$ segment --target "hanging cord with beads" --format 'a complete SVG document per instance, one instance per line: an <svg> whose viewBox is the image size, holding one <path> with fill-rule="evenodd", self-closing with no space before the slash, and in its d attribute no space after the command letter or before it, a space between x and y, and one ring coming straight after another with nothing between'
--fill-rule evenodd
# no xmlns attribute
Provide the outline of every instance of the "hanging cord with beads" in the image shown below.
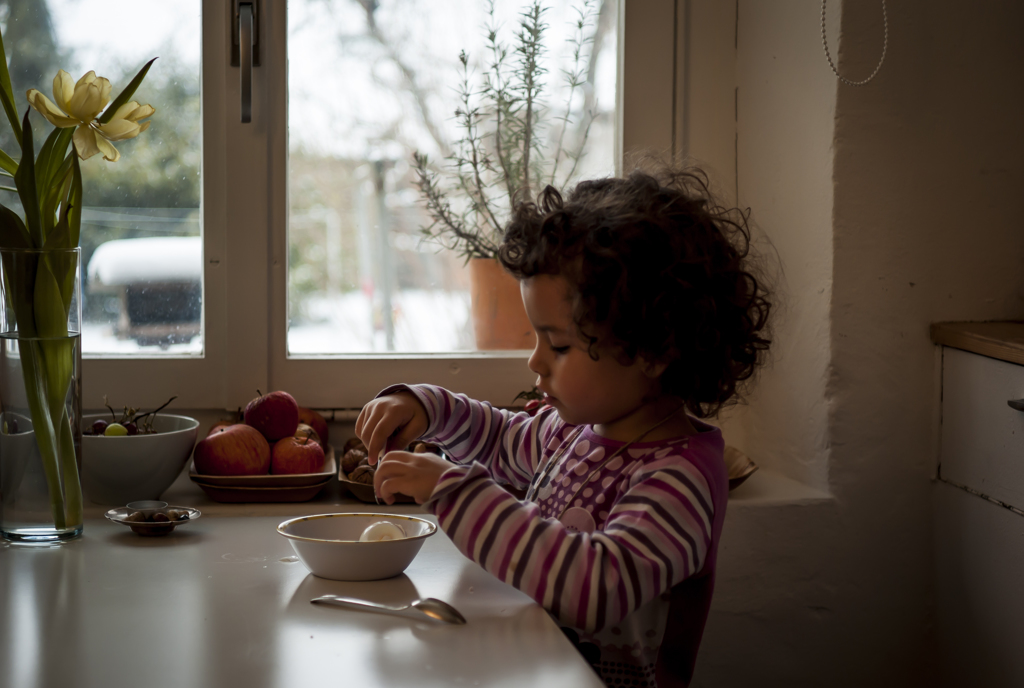
<svg viewBox="0 0 1024 688"><path fill-rule="evenodd" d="M840 75L830 55L826 35L826 4L827 0L822 0L821 21L821 28L824 51L829 64L832 70L840 81L851 86L860 86L868 83L877 75L884 61L886 53L888 38L888 29L886 7L885 0L882 0L883 20L884 33L882 54L878 64L873 72L865 79L861 81L852 81Z"/></svg>

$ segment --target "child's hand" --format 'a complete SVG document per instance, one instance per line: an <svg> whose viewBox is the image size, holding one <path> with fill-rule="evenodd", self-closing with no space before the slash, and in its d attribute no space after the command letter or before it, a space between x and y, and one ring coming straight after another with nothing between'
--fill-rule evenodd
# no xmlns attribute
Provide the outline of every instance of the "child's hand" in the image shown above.
<svg viewBox="0 0 1024 688"><path fill-rule="evenodd" d="M380 462L374 476L374 487L376 495L387 504L393 504L395 499L394 494L399 493L412 497L418 504L423 504L431 495L440 477L452 464L442 457L432 453L414 453L402 451L387 452Z"/></svg>
<svg viewBox="0 0 1024 688"><path fill-rule="evenodd" d="M355 432L367 447L369 464L376 464L380 455L391 447L403 449L427 431L428 419L425 408L412 393L403 391L375 399L364 406L355 424Z"/></svg>

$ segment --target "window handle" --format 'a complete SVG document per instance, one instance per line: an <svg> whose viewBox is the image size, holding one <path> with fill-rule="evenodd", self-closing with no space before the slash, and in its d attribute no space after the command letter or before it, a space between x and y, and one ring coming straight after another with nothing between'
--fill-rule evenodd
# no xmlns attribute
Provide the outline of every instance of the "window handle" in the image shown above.
<svg viewBox="0 0 1024 688"><path fill-rule="evenodd" d="M1007 403L1010 407L1016 410L1024 412L1024 399L1016 399L1014 400L1008 400Z"/></svg>
<svg viewBox="0 0 1024 688"><path fill-rule="evenodd" d="M232 56L231 65L240 67L241 115L241 123L250 123L252 118L252 68L259 65L258 0L234 0L233 5L234 10Z"/></svg>

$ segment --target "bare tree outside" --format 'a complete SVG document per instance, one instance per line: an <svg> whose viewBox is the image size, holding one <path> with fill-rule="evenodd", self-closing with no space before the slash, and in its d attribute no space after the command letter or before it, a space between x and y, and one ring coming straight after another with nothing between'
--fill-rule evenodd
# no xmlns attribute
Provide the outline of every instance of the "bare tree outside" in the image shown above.
<svg viewBox="0 0 1024 688"><path fill-rule="evenodd" d="M438 352L471 350L475 347L468 319L468 281L463 256L424 239L420 231L432 222L418 191L414 152L425 154L431 172L444 175L465 139L457 118L495 58L494 44L512 45L530 3L525 0L497 0L489 17L488 4L475 0L306 0L289 4L289 354L298 356L398 351ZM567 164L568 181L613 173L617 0L549 0L543 3L544 49L538 56L543 75L537 107L549 108L544 121L555 124L538 133L526 156ZM578 162L557 152L580 150ZM555 178L552 166L537 181Z"/></svg>
<svg viewBox="0 0 1024 688"><path fill-rule="evenodd" d="M0 26L11 60L9 66L13 92L20 113L27 109L26 90L34 88L50 96L55 75L62 68L76 80L90 69L109 80L117 93L150 57L160 56L135 99L153 105L159 113L146 136L118 143L123 159L114 165L97 156L82 163L84 206L81 239L83 274L83 354L201 355L201 236L200 203L201 125L199 43L201 0L183 0L148 8L146 13L118 11L128 0L0 0ZM123 243L151 239L183 247L181 269L156 281L147 278L145 269L133 264L133 255L153 254L146 243ZM8 130L0 131L0 149L17 157L20 149ZM4 190L3 204L21 210L17 195ZM29 114L36 132L44 131L42 118Z"/></svg>
<svg viewBox="0 0 1024 688"><path fill-rule="evenodd" d="M531 0L495 0L493 18L483 0L289 0L289 40L289 353L298 356L360 353L469 351L476 347L469 321L468 277L463 256L425 238L420 231L432 222L416 184L415 151L425 155L429 173L448 174L465 138L456 112L472 99L495 57L487 41L512 45ZM144 14L126 11L131 0L0 0L0 24L17 60L10 68L16 94L35 87L47 93L57 68L67 69L76 79L90 68L117 84L153 55L160 55L140 95L160 112L146 138L126 142L126 159L111 170L98 158L83 168L88 201L82 233L86 353L201 355L201 223L200 0L155 5ZM544 0L545 50L538 57L544 80L539 85L548 125L528 152L532 164L558 150L583 149L574 178L611 174L613 154L618 2L622 0ZM121 274L135 244L116 243L153 239L181 240L182 273L173 284L138 283ZM582 11L588 18L580 55L569 49ZM492 230L500 230L501 214L495 211ZM576 82L571 100L564 89L571 80ZM103 38L113 32L122 38L113 44ZM471 88L460 94L462 78Z"/></svg>

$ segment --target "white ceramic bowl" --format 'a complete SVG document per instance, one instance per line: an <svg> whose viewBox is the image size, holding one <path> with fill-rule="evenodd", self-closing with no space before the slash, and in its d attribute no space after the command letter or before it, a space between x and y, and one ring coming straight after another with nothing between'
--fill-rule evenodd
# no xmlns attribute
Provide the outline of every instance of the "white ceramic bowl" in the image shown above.
<svg viewBox="0 0 1024 688"><path fill-rule="evenodd" d="M82 482L85 495L95 503L120 506L136 500L156 500L174 481L182 471L191 454L196 441L198 421L189 417L159 413L152 424L158 433L127 436L82 435ZM89 428L96 419L110 420L110 413L83 416L82 428Z"/></svg>
<svg viewBox="0 0 1024 688"><path fill-rule="evenodd" d="M363 581L384 579L399 575L410 564L427 538L436 532L437 526L426 519L392 514L356 513L336 513L299 517L282 522L277 529L280 534L287 538L301 561L314 576L341 581ZM402 539L370 542L358 542L359 537L368 526L379 521L390 521L402 527L408 536Z"/></svg>

